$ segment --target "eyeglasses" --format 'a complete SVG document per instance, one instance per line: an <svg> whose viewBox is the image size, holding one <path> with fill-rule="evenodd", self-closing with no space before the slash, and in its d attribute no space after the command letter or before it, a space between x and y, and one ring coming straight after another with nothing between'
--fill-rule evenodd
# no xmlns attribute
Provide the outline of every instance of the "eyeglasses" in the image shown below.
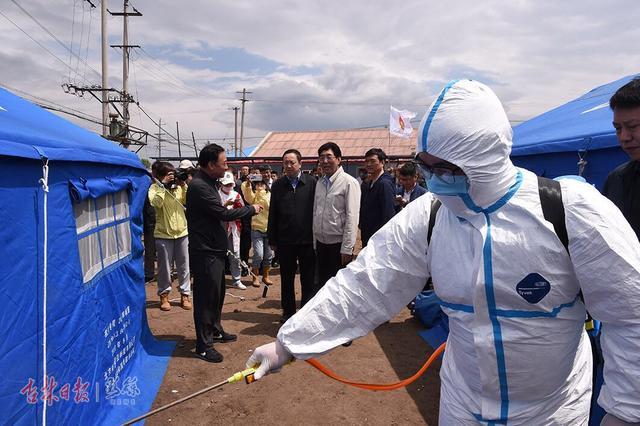
<svg viewBox="0 0 640 426"><path fill-rule="evenodd" d="M456 174L460 174L461 169L456 166L450 167L442 165L438 166L431 166L425 163L417 156L412 160L413 163L423 176L425 180L429 180L434 175L441 180L446 183L452 183L456 182L454 177Z"/></svg>
<svg viewBox="0 0 640 426"><path fill-rule="evenodd" d="M327 161L331 161L338 158L331 154L327 154L325 155L320 155L319 157L319 161L321 162L326 160Z"/></svg>

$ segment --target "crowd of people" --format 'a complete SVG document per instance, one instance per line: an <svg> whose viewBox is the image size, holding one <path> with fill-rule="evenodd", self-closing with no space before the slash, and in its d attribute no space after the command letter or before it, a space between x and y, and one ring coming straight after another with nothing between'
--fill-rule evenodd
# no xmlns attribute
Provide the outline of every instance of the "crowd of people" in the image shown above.
<svg viewBox="0 0 640 426"><path fill-rule="evenodd" d="M300 274L301 292L300 306L304 306L328 280L353 259L359 228L363 244L395 214L427 190L418 183L418 173L413 163L408 162L398 169L386 168L388 158L382 149L374 148L365 153L366 172L360 181L347 173L341 165L342 153L337 143L329 142L319 147L317 167L303 171L301 153L295 149L286 150L282 156L282 177L267 164L256 167L242 166L236 175L227 167L221 177L213 177L213 186L221 207L229 213L222 226L225 231L225 245L215 252L225 258L223 271L231 277L231 287L241 290L248 289L240 278L251 274L251 286L272 285L271 269L280 267L282 319L283 323L296 313L297 307L294 282L296 273ZM169 297L175 277L180 295L180 307L191 310L191 276L193 272L195 294L195 270L201 268L199 254L193 242L194 227L189 221L188 202L195 176L203 177L202 162L199 158L199 168L189 160L183 160L177 169L170 163L159 161L152 165L153 182L149 189L145 212L145 281L156 279L161 311L171 310ZM222 355L210 351L208 357L206 345L202 343L197 350L206 360L222 360ZM217 281L216 307L224 299L224 277ZM213 316L214 334L224 336L218 313ZM220 220L212 216L210 221Z"/></svg>

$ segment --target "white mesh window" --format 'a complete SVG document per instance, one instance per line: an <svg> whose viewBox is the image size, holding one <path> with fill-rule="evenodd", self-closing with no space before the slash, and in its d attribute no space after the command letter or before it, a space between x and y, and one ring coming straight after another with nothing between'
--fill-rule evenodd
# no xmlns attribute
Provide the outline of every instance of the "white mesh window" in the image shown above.
<svg viewBox="0 0 640 426"><path fill-rule="evenodd" d="M94 206L94 199L87 199L79 203L74 203L74 215L76 220L76 224L77 234L83 233L98 226L97 224Z"/></svg>
<svg viewBox="0 0 640 426"><path fill-rule="evenodd" d="M95 199L98 211L98 215L99 225L103 225L110 222L114 222L114 216L112 200L112 194L108 194Z"/></svg>
<svg viewBox="0 0 640 426"><path fill-rule="evenodd" d="M128 190L123 190L116 193L107 194L96 199L90 198L73 205L77 234L82 236L78 241L78 246L83 277L83 282L87 283L105 268L130 255L131 251L131 238L129 200Z"/></svg>
<svg viewBox="0 0 640 426"><path fill-rule="evenodd" d="M98 233L93 233L79 240L78 243L82 268L83 278L83 282L87 282L93 278L96 274L102 270L102 265L98 240Z"/></svg>
<svg viewBox="0 0 640 426"><path fill-rule="evenodd" d="M129 217L129 208L128 191L123 190L114 194L115 200L116 220L124 219Z"/></svg>
<svg viewBox="0 0 640 426"><path fill-rule="evenodd" d="M117 226L119 253L121 259L131 254L131 238L130 221L125 221L127 222L122 223Z"/></svg>
<svg viewBox="0 0 640 426"><path fill-rule="evenodd" d="M104 265L105 268L116 262L118 259L118 249L116 241L116 231L115 227L109 227L99 232L100 236L100 242L101 246Z"/></svg>

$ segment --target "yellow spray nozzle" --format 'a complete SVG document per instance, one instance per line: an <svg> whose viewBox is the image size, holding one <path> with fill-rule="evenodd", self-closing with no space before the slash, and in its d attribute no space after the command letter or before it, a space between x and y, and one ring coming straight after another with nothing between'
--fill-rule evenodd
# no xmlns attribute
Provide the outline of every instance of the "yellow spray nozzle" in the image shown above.
<svg viewBox="0 0 640 426"><path fill-rule="evenodd" d="M244 378L246 382L249 383L253 382L253 375L255 372L255 368L249 368L244 370L237 372L227 379L227 383L234 383L243 380Z"/></svg>

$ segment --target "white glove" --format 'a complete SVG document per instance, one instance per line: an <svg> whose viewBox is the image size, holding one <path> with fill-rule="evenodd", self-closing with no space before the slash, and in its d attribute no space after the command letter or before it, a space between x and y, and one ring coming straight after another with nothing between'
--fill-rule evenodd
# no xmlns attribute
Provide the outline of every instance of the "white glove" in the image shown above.
<svg viewBox="0 0 640 426"><path fill-rule="evenodd" d="M629 425L631 426L640 425L640 423L629 423L618 418L612 415L607 413L603 418L600 424L600 426L625 426Z"/></svg>
<svg viewBox="0 0 640 426"><path fill-rule="evenodd" d="M292 355L286 351L279 341L275 341L261 346L255 349L246 363L247 368L257 368L254 374L255 381L270 373L279 371L288 361L292 359Z"/></svg>

